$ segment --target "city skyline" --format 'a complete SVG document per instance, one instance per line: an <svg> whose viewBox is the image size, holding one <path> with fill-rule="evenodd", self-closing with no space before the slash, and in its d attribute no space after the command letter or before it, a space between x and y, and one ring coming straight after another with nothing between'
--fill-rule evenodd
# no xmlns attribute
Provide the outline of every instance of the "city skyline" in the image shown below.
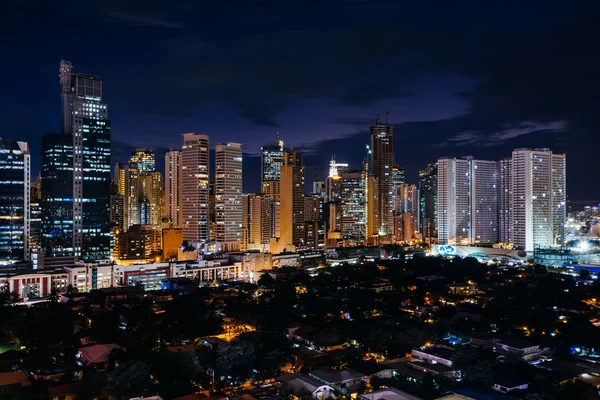
<svg viewBox="0 0 600 400"><path fill-rule="evenodd" d="M358 168L375 114L390 110L390 123L394 125L396 163L406 170L407 182L417 182L417 172L440 157L472 155L479 159L500 159L516 148L546 148L572 155L568 175L570 200L596 202L600 197L600 189L584 186L585 166L597 144L597 123L593 115L598 106L595 56L586 50L599 28L588 21L598 4L567 11L559 5L546 5L543 16L531 5L506 6L498 5L440 5L435 17L418 5L335 1L321 12L328 17L315 22L309 5L295 4L293 13L279 7L263 8L244 5L226 14L233 24L219 17L205 22L201 15L221 15L216 4L212 12L176 2L162 7L133 2L127 6L71 4L72 18L51 9L32 17L28 4L11 4L6 7L7 24L3 25L17 37L5 46L13 56L6 60L2 83L9 93L0 106L10 137L31 143L33 176L40 170L39 136L60 130L56 97L56 65L61 55L77 64L77 69L102 76L110 110L114 141L113 162L125 162L132 150L142 145L154 149L161 173L164 155L169 148L178 148L182 132L202 132L211 136L212 144L230 140L244 144L245 192L260 192L260 147L279 133L288 146L303 153L308 187L316 172L325 177L327 161L334 152L339 160ZM29 107L27 84L36 85L36 105ZM107 41L101 50L86 45L95 36ZM41 49L34 63L27 63L26 49ZM227 33L215 38L215 26L229 26ZM387 59L385 63L372 63L379 54ZM317 57L322 71L310 66ZM75 38L68 34L86 25ZM150 49L157 55L149 61L146 55ZM319 46L303 45L319 38ZM263 10L269 18L257 21ZM18 34L25 29L36 34ZM545 39L560 36L560 41Z"/></svg>

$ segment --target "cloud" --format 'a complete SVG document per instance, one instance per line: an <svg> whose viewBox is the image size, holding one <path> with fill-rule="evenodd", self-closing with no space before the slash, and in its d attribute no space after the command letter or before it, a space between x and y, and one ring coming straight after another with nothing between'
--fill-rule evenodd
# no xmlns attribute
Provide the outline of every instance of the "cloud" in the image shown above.
<svg viewBox="0 0 600 400"><path fill-rule="evenodd" d="M117 20L124 21L130 23L135 26L148 26L165 28L172 29L180 29L184 27L183 24L163 19L156 16L134 14L130 13L122 12L110 12L106 14L106 15Z"/></svg>

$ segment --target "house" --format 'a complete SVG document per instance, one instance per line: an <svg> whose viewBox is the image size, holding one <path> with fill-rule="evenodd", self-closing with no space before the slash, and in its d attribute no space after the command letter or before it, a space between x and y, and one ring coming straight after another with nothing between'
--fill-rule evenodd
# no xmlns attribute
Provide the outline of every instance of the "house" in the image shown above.
<svg viewBox="0 0 600 400"><path fill-rule="evenodd" d="M357 362L352 362L349 366L350 369L359 373L369 378L369 380L374 377L386 379L392 379L394 374L395 369L385 364L381 364L373 362L367 361L355 361Z"/></svg>
<svg viewBox="0 0 600 400"><path fill-rule="evenodd" d="M451 379L455 379L457 375L454 369L444 364L440 363L435 363L427 362L420 360L414 360L407 363L406 365L411 368L423 374L429 374L433 376L444 375Z"/></svg>
<svg viewBox="0 0 600 400"><path fill-rule="evenodd" d="M418 349L412 349L412 358L418 360L433 364L437 363L442 364L448 367L452 367L452 363L451 359L454 352L454 350L452 347L441 345L434 346L425 346Z"/></svg>
<svg viewBox="0 0 600 400"><path fill-rule="evenodd" d="M325 400L333 397L336 390L332 387L316 380L309 376L301 373L293 374L280 376L276 380L280 383L282 391L287 390L291 391L296 397L303 397L308 395L318 400Z"/></svg>
<svg viewBox="0 0 600 400"><path fill-rule="evenodd" d="M492 389L502 393L506 393L511 392L517 390L527 390L529 383L527 380L516 378L510 377L500 376L495 379L493 384Z"/></svg>
<svg viewBox="0 0 600 400"><path fill-rule="evenodd" d="M79 348L78 353L76 357L80 363L84 365L93 367L100 370L104 370L108 367L108 363L111 352L115 349L120 347L115 344L99 344L101 345L96 345Z"/></svg>
<svg viewBox="0 0 600 400"><path fill-rule="evenodd" d="M340 370L324 369L313 370L307 373L311 378L323 384L338 390L342 389L344 387L352 391L353 388L362 383L367 383L369 377L356 371L345 368Z"/></svg>
<svg viewBox="0 0 600 400"><path fill-rule="evenodd" d="M78 398L78 393L79 395L82 391L84 383L80 382L75 382L56 386L52 386L47 389L48 395L49 400L74 400Z"/></svg>
<svg viewBox="0 0 600 400"><path fill-rule="evenodd" d="M27 387L31 385L31 384L25 372L21 371L15 371L13 372L6 372L0 373L0 387L16 385L23 387Z"/></svg>
<svg viewBox="0 0 600 400"><path fill-rule="evenodd" d="M516 338L510 337L506 337L501 340L497 341L494 347L497 352L505 354L517 354L521 356L526 362L532 361L538 359L541 353L540 346L531 342L527 340Z"/></svg>
<svg viewBox="0 0 600 400"><path fill-rule="evenodd" d="M423 400L419 397L414 396L402 391L395 388L385 388L369 393L360 395L359 398L361 400Z"/></svg>
<svg viewBox="0 0 600 400"><path fill-rule="evenodd" d="M454 283L448 285L449 291L451 293L458 296L462 296L464 297L472 295L476 293L477 289L476 285L468 283Z"/></svg>

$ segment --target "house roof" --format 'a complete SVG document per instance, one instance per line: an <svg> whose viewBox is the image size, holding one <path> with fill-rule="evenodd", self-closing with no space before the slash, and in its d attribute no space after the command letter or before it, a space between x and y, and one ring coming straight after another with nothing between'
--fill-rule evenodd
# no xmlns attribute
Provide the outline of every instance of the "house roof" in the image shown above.
<svg viewBox="0 0 600 400"><path fill-rule="evenodd" d="M317 369L319 370L310 371L308 374L330 384L341 383L350 380L352 380L364 377L365 375L350 369L335 370L329 369Z"/></svg>
<svg viewBox="0 0 600 400"><path fill-rule="evenodd" d="M519 349L523 349L536 346L537 344L534 343L524 339L510 337L506 337L500 341L501 344L514 348Z"/></svg>
<svg viewBox="0 0 600 400"><path fill-rule="evenodd" d="M22 371L17 371L15 372L6 372L0 373L0 386L4 386L11 385L20 384L23 386L30 386L31 383L28 379L26 374Z"/></svg>
<svg viewBox="0 0 600 400"><path fill-rule="evenodd" d="M494 379L494 384L495 384L508 388L515 388L522 385L529 384L529 380L523 379L524 378L519 378L504 376L499 376Z"/></svg>
<svg viewBox="0 0 600 400"><path fill-rule="evenodd" d="M308 376L298 373L300 374L290 374L281 376L275 379L283 384L287 385L293 389L294 393L299 394L304 390L312 394L318 387L322 386L322 384L314 379Z"/></svg>
<svg viewBox="0 0 600 400"><path fill-rule="evenodd" d="M394 369L390 365L380 364L374 362L364 361L355 361L350 364L350 369L359 373L370 376L382 371Z"/></svg>
<svg viewBox="0 0 600 400"><path fill-rule="evenodd" d="M116 348L119 348L119 346L115 344L99 344L101 345L96 345L84 347L80 348L79 350L85 359L94 364L99 363L107 362L110 356L111 351Z"/></svg>
<svg viewBox="0 0 600 400"><path fill-rule="evenodd" d="M388 388L379 390L366 394L361 395L360 398L363 400L423 400L419 397L414 396L402 391L395 388Z"/></svg>

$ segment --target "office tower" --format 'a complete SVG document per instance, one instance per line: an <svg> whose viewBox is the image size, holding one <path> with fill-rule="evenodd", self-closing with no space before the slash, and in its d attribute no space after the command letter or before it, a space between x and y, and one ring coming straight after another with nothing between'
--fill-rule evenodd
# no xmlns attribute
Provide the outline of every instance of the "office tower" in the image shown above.
<svg viewBox="0 0 600 400"><path fill-rule="evenodd" d="M560 245L564 240L564 231L566 196L566 181L565 177L566 165L566 159L564 154L554 154L548 149L515 149L512 154L513 242L517 248L532 251L535 246L543 246Z"/></svg>
<svg viewBox="0 0 600 400"><path fill-rule="evenodd" d="M379 244L380 221L379 214L381 207L380 208L379 193L380 195L378 178L370 174L364 173L366 192L366 225L367 223L366 233L367 243L370 245L375 245Z"/></svg>
<svg viewBox="0 0 600 400"><path fill-rule="evenodd" d="M72 200L73 192L73 139L71 135L63 134L50 134L42 136L42 163L41 167L42 187L42 243L45 257L74 257L73 238L73 204Z"/></svg>
<svg viewBox="0 0 600 400"><path fill-rule="evenodd" d="M149 225L134 225L126 232L122 232L117 235L118 246L115 246L119 249L117 255L117 260L149 260L156 261L154 259L157 255L160 249L161 237L161 231Z"/></svg>
<svg viewBox="0 0 600 400"><path fill-rule="evenodd" d="M340 174L346 171L350 170L349 164L345 163L339 163L335 161L335 154L330 161L329 168L329 172L328 176L325 181L326 199L329 202L335 202L340 200Z"/></svg>
<svg viewBox="0 0 600 400"><path fill-rule="evenodd" d="M437 230L438 226L437 211L437 164L429 164L426 169L419 171L419 206L420 218L419 216L421 234L423 239L430 242L434 238L436 239L438 234Z"/></svg>
<svg viewBox="0 0 600 400"><path fill-rule="evenodd" d="M272 203L270 208L271 218L271 237L280 237L280 169L284 162L284 158L283 141L280 139L278 131L275 145L266 145L261 148L261 187L262 193L268 195Z"/></svg>
<svg viewBox="0 0 600 400"><path fill-rule="evenodd" d="M499 162L500 186L499 218L499 241L502 243L512 243L513 241L512 231L513 221L512 208L513 204L512 191L512 158L508 157Z"/></svg>
<svg viewBox="0 0 600 400"><path fill-rule="evenodd" d="M126 226L125 209L126 211L125 201L125 197L119 191L119 186L117 182L113 182L111 185L110 214L111 225L119 232L124 231L129 227Z"/></svg>
<svg viewBox="0 0 600 400"><path fill-rule="evenodd" d="M163 178L162 173L155 171L151 171L142 173L139 178L139 182L138 186L139 190L138 196L141 204L144 204L147 209L144 213L142 224L148 224L156 227L161 225L164 212L164 201L165 195L163 187Z"/></svg>
<svg viewBox="0 0 600 400"><path fill-rule="evenodd" d="M351 241L354 244L362 244L366 238L366 182L362 171L347 170L340 173L340 213L339 228L343 239Z"/></svg>
<svg viewBox="0 0 600 400"><path fill-rule="evenodd" d="M281 232L280 243L284 246L292 245L295 246L302 246L304 239L304 204L305 184L303 160L301 153L293 151L285 152L284 159L284 163L281 167L280 172L280 234Z"/></svg>
<svg viewBox="0 0 600 400"><path fill-rule="evenodd" d="M478 243L493 244L498 242L498 205L500 192L499 187L499 181L498 162L494 161L474 160L471 156L460 159L447 157L438 160L438 237L440 244L471 244Z"/></svg>
<svg viewBox="0 0 600 400"><path fill-rule="evenodd" d="M242 153L241 144L237 143L223 143L216 146L215 157L215 236L217 251L230 252L235 251L239 251L242 237Z"/></svg>
<svg viewBox="0 0 600 400"><path fill-rule="evenodd" d="M392 169L392 181L394 186L396 186L405 183L405 172L403 168L396 166L395 165Z"/></svg>
<svg viewBox="0 0 600 400"><path fill-rule="evenodd" d="M395 186L395 213L398 215L402 213L416 213L419 207L418 200L418 193L416 185L412 184L401 183Z"/></svg>
<svg viewBox="0 0 600 400"><path fill-rule="evenodd" d="M313 181L313 189L312 193L320 195L323 201L325 201L326 194L325 183L324 181L320 181L317 173L314 183Z"/></svg>
<svg viewBox="0 0 600 400"><path fill-rule="evenodd" d="M183 134L184 140L182 151L182 218L183 239L198 249L203 244L208 240L209 232L208 222L209 218L209 178L210 172L209 163L210 159L209 154L209 138L207 135L192 133Z"/></svg>
<svg viewBox="0 0 600 400"><path fill-rule="evenodd" d="M165 202L166 216L169 220L171 228L180 228L182 221L182 209L181 205L182 199L182 179L181 156L181 151L175 150L170 150L166 153L165 160Z"/></svg>
<svg viewBox="0 0 600 400"><path fill-rule="evenodd" d="M393 168L395 164L393 133L393 126L389 125L386 118L386 124L379 123L379 118L377 118L376 124L370 127L371 143L371 155L370 166L373 176L377 178L379 206L379 230L378 235L383 244L391 241L391 236L393 228Z"/></svg>
<svg viewBox="0 0 600 400"><path fill-rule="evenodd" d="M271 228L270 213L271 201L268 195L262 194L244 194L242 197L242 229L244 238L242 247L242 251L253 250L268 251L271 235Z"/></svg>
<svg viewBox="0 0 600 400"><path fill-rule="evenodd" d="M284 157L283 142L277 132L277 140L276 145L267 145L262 147L261 166L261 181L262 193L266 194L270 197L272 201L279 201L280 193L280 171L281 167L284 163Z"/></svg>
<svg viewBox="0 0 600 400"><path fill-rule="evenodd" d="M0 182L1 186L0 195L0 267L29 260L30 226L30 167L31 169L29 147L27 143L4 138L0 138Z"/></svg>
<svg viewBox="0 0 600 400"><path fill-rule="evenodd" d="M127 228L128 228L134 225L139 225L141 221L140 199L139 194L140 173L135 163L131 163L126 166L126 175L125 173L126 180L125 193L127 204L127 213L128 217L127 224Z"/></svg>
<svg viewBox="0 0 600 400"><path fill-rule="evenodd" d="M140 173L143 173L155 171L155 155L152 149L145 148L139 148L131 153L130 161L130 165L135 165Z"/></svg>
<svg viewBox="0 0 600 400"><path fill-rule="evenodd" d="M109 211L110 185L110 152L111 136L106 104L102 103L102 82L98 76L72 72L72 63L63 60L60 64L60 86L62 105L62 123L63 144L57 144L60 148L68 139L72 144L69 161L72 165L70 182L63 182L67 186L72 186L66 199L72 199L71 233L64 239L73 241L71 255L90 259L108 256L110 251L110 215ZM49 214L54 215L55 204L44 203L50 207ZM46 246L46 254L56 254L53 250ZM56 211L62 210L66 204L58 204ZM47 236L54 236L55 232L47 231ZM42 190L46 197L43 176ZM58 215L59 221L65 222L62 217ZM50 187L57 187L53 183Z"/></svg>

